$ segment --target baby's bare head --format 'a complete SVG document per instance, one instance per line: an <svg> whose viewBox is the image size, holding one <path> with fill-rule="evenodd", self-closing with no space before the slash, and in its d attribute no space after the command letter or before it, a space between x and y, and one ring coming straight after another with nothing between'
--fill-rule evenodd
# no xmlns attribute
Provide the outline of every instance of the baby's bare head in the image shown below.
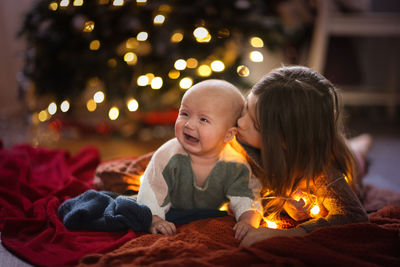
<svg viewBox="0 0 400 267"><path fill-rule="evenodd" d="M232 126L236 125L237 120L240 116L244 105L244 98L243 96L237 87L227 81L215 79L209 79L200 82L191 87L184 95L183 100L188 97L193 97L199 101L207 101L215 103L215 108L219 109L221 116L227 119L228 124Z"/></svg>

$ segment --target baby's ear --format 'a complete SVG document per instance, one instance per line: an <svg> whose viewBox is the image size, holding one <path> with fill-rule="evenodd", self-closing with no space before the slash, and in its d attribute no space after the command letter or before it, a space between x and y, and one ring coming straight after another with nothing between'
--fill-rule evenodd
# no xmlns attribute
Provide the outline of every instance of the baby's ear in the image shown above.
<svg viewBox="0 0 400 267"><path fill-rule="evenodd" d="M228 129L225 136L224 141L224 142L228 142L235 136L237 132L237 128L236 127L232 127Z"/></svg>

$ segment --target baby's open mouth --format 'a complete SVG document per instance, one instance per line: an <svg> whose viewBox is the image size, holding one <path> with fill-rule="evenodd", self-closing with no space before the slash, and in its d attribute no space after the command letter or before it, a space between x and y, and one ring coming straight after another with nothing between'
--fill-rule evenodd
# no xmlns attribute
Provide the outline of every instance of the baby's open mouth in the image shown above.
<svg viewBox="0 0 400 267"><path fill-rule="evenodd" d="M186 140L190 141L191 142L199 142L199 139L187 134L184 134Z"/></svg>

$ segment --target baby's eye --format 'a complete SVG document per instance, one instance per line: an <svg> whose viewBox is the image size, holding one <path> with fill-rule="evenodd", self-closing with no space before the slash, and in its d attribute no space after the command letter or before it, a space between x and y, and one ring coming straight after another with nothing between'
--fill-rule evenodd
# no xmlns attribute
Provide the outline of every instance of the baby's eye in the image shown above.
<svg viewBox="0 0 400 267"><path fill-rule="evenodd" d="M180 112L180 114L178 115L183 116L188 116L188 113L184 112Z"/></svg>
<svg viewBox="0 0 400 267"><path fill-rule="evenodd" d="M200 121L205 122L210 122L205 118L201 118Z"/></svg>

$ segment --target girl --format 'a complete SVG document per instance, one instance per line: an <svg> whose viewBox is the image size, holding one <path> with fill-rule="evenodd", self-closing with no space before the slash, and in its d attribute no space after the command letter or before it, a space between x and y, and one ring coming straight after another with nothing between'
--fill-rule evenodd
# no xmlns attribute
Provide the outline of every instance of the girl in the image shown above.
<svg viewBox="0 0 400 267"><path fill-rule="evenodd" d="M262 192L266 216L270 219L275 219L283 211L297 221L308 220L289 230L272 229L263 227L249 231L241 244L247 246L270 237L287 235L292 236L303 235L317 228L325 226L368 221L367 215L354 191L356 187L354 182L357 172L354 158L347 146L343 133L337 92L333 85L321 75L306 67L294 66L278 68L261 79L252 89L247 98L246 106L242 116L238 121L238 139L246 150L253 170L263 185Z"/></svg>

